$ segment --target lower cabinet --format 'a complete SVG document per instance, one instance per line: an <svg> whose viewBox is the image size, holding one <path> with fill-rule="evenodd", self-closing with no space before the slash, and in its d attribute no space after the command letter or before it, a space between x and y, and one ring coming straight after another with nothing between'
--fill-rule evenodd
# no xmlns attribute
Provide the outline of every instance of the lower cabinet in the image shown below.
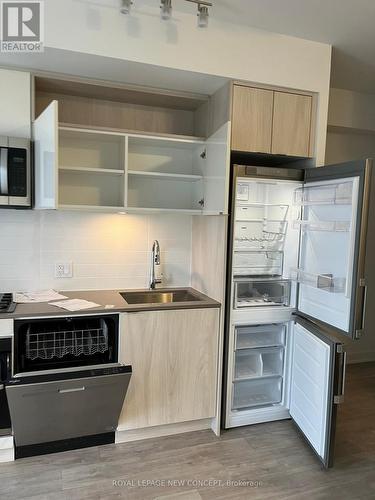
<svg viewBox="0 0 375 500"><path fill-rule="evenodd" d="M119 423L119 430L130 430L215 417L216 411L217 371L218 351L219 309L195 309L193 310L159 311L149 312L126 313L121 316L121 332L120 361L132 365L133 373Z"/></svg>

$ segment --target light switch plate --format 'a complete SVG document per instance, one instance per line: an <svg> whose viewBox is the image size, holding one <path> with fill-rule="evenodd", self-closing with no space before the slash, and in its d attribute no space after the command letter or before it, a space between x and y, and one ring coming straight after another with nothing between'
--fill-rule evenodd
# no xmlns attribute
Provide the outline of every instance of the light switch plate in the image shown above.
<svg viewBox="0 0 375 500"><path fill-rule="evenodd" d="M69 261L71 262L59 262L55 263L55 278L72 278L73 276L73 262Z"/></svg>

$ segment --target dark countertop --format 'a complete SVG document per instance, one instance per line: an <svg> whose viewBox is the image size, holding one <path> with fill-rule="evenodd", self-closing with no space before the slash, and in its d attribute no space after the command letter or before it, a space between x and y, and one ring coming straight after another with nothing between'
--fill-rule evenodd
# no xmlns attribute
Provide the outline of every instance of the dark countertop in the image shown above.
<svg viewBox="0 0 375 500"><path fill-rule="evenodd" d="M84 315L102 313L119 313L148 311L189 309L208 308L220 308L221 304L213 299L190 287L184 287L182 288L163 288L155 290L158 292L168 292L176 290L187 290L197 296L200 300L195 301L168 303L146 304L128 304L122 297L119 292L124 292L147 291L136 289L112 290L67 291L59 292L69 298L76 298L94 302L101 305L98 307L72 312L46 303L24 304L18 304L14 312L7 314L1 314L0 319L40 317L43 316L65 316Z"/></svg>

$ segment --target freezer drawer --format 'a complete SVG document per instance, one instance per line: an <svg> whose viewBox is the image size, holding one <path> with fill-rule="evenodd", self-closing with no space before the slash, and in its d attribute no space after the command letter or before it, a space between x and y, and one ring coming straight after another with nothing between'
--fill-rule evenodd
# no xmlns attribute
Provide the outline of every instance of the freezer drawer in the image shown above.
<svg viewBox="0 0 375 500"><path fill-rule="evenodd" d="M236 341L235 345L237 350L242 349L278 346L283 346L285 343L285 332L286 328L285 324L270 324L266 325L237 327L236 328Z"/></svg>
<svg viewBox="0 0 375 500"><path fill-rule="evenodd" d="M105 368L96 370L59 374L54 376L44 375L12 379L7 383L6 388L16 446L21 446L45 443L84 436L108 433L116 430L131 375L131 366L119 366L112 368Z"/></svg>
<svg viewBox="0 0 375 500"><path fill-rule="evenodd" d="M253 380L235 381L233 391L233 400L232 409L235 410L280 403L282 399L282 377L275 377L273 378L257 379Z"/></svg>
<svg viewBox="0 0 375 500"><path fill-rule="evenodd" d="M283 371L284 349L282 346L277 348L249 349L239 350L235 352L235 380L259 377L265 377L278 375L282 377Z"/></svg>
<svg viewBox="0 0 375 500"><path fill-rule="evenodd" d="M250 280L243 279L239 280L235 280L234 287L234 305L235 309L262 306L289 306L290 302L290 280L263 279L265 280L256 279Z"/></svg>

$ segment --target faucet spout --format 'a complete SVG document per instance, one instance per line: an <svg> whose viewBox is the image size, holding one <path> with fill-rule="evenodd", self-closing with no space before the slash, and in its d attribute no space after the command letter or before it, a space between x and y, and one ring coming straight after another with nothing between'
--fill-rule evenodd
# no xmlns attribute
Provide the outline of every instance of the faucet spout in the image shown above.
<svg viewBox="0 0 375 500"><path fill-rule="evenodd" d="M160 245L157 239L153 243L151 255L150 278L150 282L149 286L151 290L155 289L157 284L161 284L162 282L161 278L157 276L156 270L156 266L160 266Z"/></svg>

